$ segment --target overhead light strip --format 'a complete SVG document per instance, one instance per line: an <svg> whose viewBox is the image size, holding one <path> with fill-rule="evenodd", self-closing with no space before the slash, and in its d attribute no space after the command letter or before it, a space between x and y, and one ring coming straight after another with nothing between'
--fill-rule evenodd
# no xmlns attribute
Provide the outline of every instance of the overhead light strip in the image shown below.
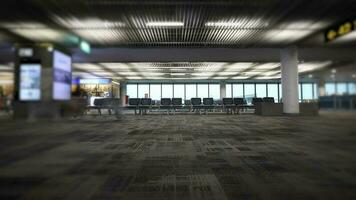
<svg viewBox="0 0 356 200"><path fill-rule="evenodd" d="M180 27L184 26L184 23L183 22L173 21L169 22L169 21L166 22L162 21L158 21L156 22L147 22L146 25L148 27Z"/></svg>

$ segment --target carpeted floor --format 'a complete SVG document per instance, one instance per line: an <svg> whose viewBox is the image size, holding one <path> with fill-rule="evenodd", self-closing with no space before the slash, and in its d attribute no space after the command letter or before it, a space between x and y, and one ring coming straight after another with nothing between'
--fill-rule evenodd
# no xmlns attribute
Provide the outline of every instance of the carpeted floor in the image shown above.
<svg viewBox="0 0 356 200"><path fill-rule="evenodd" d="M356 199L356 113L333 113L329 112L317 117L261 117L250 115L174 115L155 115L141 116L127 115L121 121L109 116L91 116L56 122L44 121L31 123L19 121L0 120L0 199L49 199L53 200L58 199L125 199L129 200L142 199L159 200L163 199L184 200L215 199L219 200L258 199Z"/></svg>

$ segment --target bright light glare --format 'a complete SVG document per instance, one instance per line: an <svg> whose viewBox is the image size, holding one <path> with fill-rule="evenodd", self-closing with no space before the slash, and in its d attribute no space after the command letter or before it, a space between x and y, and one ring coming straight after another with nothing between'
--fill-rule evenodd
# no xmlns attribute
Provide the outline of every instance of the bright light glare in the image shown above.
<svg viewBox="0 0 356 200"><path fill-rule="evenodd" d="M160 21L162 22L157 21L159 22L148 22L147 21L146 26L151 27L179 27L184 26L184 23L182 22L174 21L170 22L166 22Z"/></svg>

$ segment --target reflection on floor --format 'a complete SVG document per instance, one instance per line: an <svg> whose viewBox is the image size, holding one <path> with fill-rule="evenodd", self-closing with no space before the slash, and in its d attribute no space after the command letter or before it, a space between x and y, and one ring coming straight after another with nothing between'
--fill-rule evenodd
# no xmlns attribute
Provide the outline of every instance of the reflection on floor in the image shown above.
<svg viewBox="0 0 356 200"><path fill-rule="evenodd" d="M356 113L325 113L318 117L261 117L250 115L237 116L227 115L170 115L126 116L121 121L109 116L86 117L74 119L64 122L40 122L28 123L1 120L0 125L0 199L101 199L147 199L156 200L165 199L188 200L205 199L329 199L356 199Z"/></svg>

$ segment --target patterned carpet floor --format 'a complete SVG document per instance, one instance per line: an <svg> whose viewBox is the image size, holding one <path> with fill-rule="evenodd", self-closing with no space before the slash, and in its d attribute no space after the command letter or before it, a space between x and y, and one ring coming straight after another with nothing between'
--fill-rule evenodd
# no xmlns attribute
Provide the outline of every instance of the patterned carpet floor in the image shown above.
<svg viewBox="0 0 356 200"><path fill-rule="evenodd" d="M83 200L106 199L193 200L206 199L210 200L265 199L356 199L356 113L347 112L341 113L326 112L317 117L262 117L251 115L153 115L142 116L126 115L120 120L110 116L89 116L55 122L51 121L32 122L0 120L0 199L32 199L36 200L47 199L78 199Z"/></svg>

